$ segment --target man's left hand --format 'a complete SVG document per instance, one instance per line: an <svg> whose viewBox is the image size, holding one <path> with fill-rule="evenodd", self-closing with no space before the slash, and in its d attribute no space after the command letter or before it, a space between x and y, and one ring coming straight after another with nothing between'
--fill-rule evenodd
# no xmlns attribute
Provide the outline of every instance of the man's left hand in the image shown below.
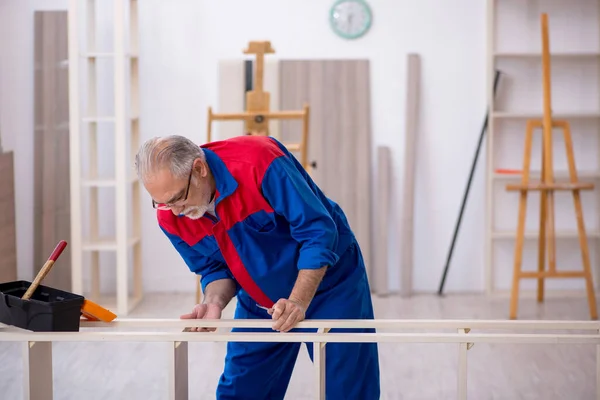
<svg viewBox="0 0 600 400"><path fill-rule="evenodd" d="M271 315L274 322L272 328L274 330L282 332L287 332L293 328L297 323L305 319L305 308L297 302L287 299L279 299L268 312Z"/></svg>

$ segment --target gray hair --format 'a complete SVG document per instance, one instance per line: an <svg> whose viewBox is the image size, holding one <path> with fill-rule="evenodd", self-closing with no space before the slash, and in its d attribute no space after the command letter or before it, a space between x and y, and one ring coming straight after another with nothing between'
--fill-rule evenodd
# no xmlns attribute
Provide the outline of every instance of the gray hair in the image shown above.
<svg viewBox="0 0 600 400"><path fill-rule="evenodd" d="M187 179L194 161L199 158L205 161L205 155L201 148L189 139L185 137L177 135L162 137L157 137L150 139L143 143L135 157L135 165L138 178L144 181L157 171L166 167L176 179Z"/></svg>

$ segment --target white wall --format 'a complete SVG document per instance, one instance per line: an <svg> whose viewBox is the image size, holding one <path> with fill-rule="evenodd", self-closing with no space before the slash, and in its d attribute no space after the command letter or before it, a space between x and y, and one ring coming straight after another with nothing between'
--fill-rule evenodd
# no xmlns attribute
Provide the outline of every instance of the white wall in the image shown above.
<svg viewBox="0 0 600 400"><path fill-rule="evenodd" d="M405 56L407 52L418 52L422 55L423 75L423 114L418 167L416 235L416 257L415 287L419 290L433 290L437 287L479 130L485 111L485 3L474 0L462 0L451 4L437 1L370 1L374 14L374 24L370 33L360 41L345 41L336 37L328 27L327 16L331 2L311 0L295 4L275 0L256 2L237 1L215 2L146 0L142 3L141 62L143 128L145 137L177 133L204 140L206 107L217 104L217 59L239 57L248 40L270 39L279 58L369 58L372 63L372 99L374 143L390 145L394 149L397 176L401 177L404 121ZM482 237L483 189L482 174L477 175L457 250L452 272L448 280L448 290L482 290L482 246L470 246L474 238ZM166 285L173 288L181 287L180 281L172 278L175 270L182 270L181 264L157 231L150 209L144 209L146 243L152 243L153 252L145 251L147 271L145 279L148 288ZM150 267L151 256L157 266ZM399 281L395 272L393 282ZM460 150L453 154L448 149Z"/></svg>
<svg viewBox="0 0 600 400"><path fill-rule="evenodd" d="M328 27L328 10L333 1L309 0L295 3L273 0L254 1L144 0L140 3L141 103L142 140L153 136L179 133L201 141L205 136L206 108L217 104L217 63L218 59L239 57L248 40L270 40L280 58L369 58L372 63L372 106L374 145L390 145L394 152L396 183L401 184L404 123L406 53L415 52L422 56L422 111L418 143L415 230L415 289L421 291L437 290L486 108L486 3L478 0L434 1L370 0L374 15L374 26L366 37L357 41L347 41L337 38ZM33 173L31 169L33 118L33 9L66 6L66 0L48 1L3 0L0 4L0 81L0 113L4 147L16 151L19 276L30 278L31 269ZM448 291L481 291L484 287L484 224L485 190L483 170L487 157L481 154L446 287ZM143 203L144 290L194 290L194 279L157 227L148 197L144 192ZM391 288L399 287L399 274L393 270ZM391 262L396 265L400 255L394 255Z"/></svg>

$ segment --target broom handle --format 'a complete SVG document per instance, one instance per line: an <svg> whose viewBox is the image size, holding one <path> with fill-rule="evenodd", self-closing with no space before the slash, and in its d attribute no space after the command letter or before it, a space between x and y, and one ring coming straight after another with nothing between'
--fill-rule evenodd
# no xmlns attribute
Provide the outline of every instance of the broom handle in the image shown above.
<svg viewBox="0 0 600 400"><path fill-rule="evenodd" d="M52 267L67 245L67 241L61 240L57 245L52 253L42 268L38 273L35 278L33 282L29 287L25 294L22 297L22 299L26 300L30 299L33 294L42 281L46 276L49 272Z"/></svg>

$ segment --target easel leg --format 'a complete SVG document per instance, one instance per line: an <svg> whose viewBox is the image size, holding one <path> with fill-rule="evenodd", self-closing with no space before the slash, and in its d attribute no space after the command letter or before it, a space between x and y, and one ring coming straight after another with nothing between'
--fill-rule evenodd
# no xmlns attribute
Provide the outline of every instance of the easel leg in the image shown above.
<svg viewBox="0 0 600 400"><path fill-rule="evenodd" d="M209 143L212 141L212 115L213 117L212 108L210 107L208 108L207 127L207 137L206 142Z"/></svg>
<svg viewBox="0 0 600 400"><path fill-rule="evenodd" d="M521 269L525 226L525 220L527 204L527 190L522 190L520 194L518 224L514 260L513 282L512 285L510 307L510 319L516 319ZM525 145L524 159L522 183L525 185L528 183L530 166L533 131L536 121L528 121L526 130Z"/></svg>
<svg viewBox="0 0 600 400"><path fill-rule="evenodd" d="M584 223L580 192L579 190L572 190L578 229L578 233L582 255L582 259L589 305L591 319L597 320L597 311L596 302L591 271L589 252ZM571 138L570 125L567 121L561 121L559 125L563 128L565 144L567 153L567 157L571 182L576 182L577 180L574 157L573 146Z"/></svg>
<svg viewBox="0 0 600 400"><path fill-rule="evenodd" d="M545 191L540 191L540 204L539 227L538 252L538 270L541 274L545 269L546 237L546 216L548 212L547 207L547 197ZM538 302L544 302L544 278L538 278L537 297ZM545 171L546 155L542 146L542 156L541 177L544 177Z"/></svg>

